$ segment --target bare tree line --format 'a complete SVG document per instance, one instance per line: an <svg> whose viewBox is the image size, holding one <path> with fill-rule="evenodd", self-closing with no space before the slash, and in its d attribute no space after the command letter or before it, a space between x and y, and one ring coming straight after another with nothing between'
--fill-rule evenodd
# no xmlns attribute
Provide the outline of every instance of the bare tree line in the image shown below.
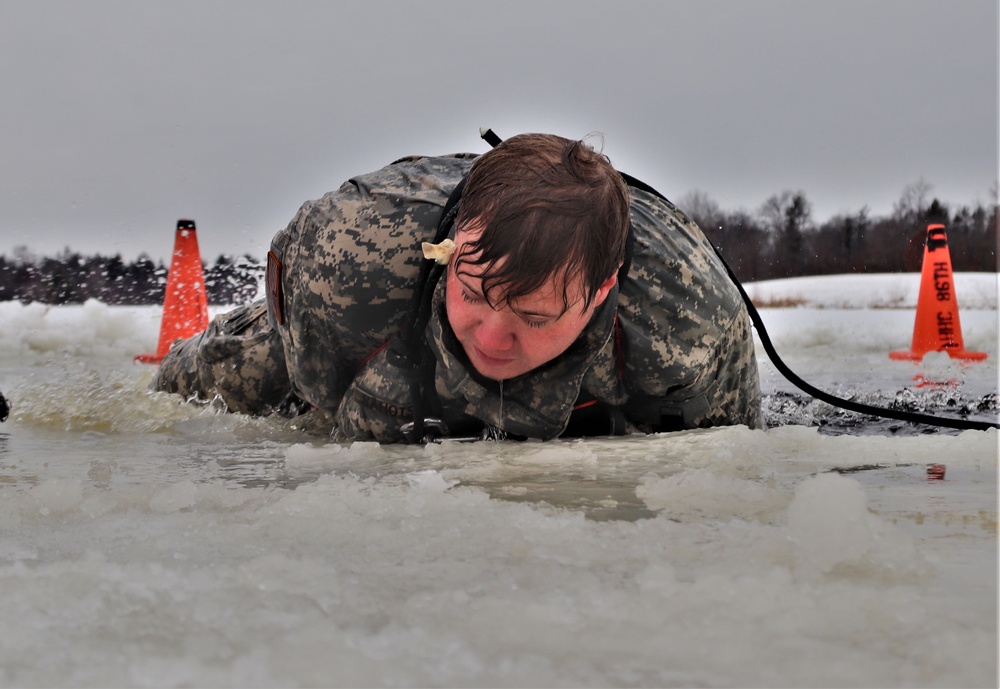
<svg viewBox="0 0 1000 689"><path fill-rule="evenodd" d="M677 206L698 223L742 281L749 281L813 275L920 271L923 254L923 245L927 224L943 224L946 228L953 267L955 271L997 272L997 218L996 185L993 190L993 203L953 206L930 196L932 185L921 179L905 188L888 217L873 217L866 207L852 214L840 214L820 224L813 222L811 205L803 191L784 191L771 197L754 214L745 211L725 212L704 192L693 192L681 198Z"/></svg>
<svg viewBox="0 0 1000 689"><path fill-rule="evenodd" d="M997 272L997 217L996 186L991 204L953 206L931 197L931 185L922 179L906 187L888 217L872 217L866 207L852 214L842 214L818 224L813 221L811 205L803 191L784 191L767 199L756 212L724 210L704 192L692 192L678 200L678 206L700 225L741 281L748 281L825 274L905 272L920 270L926 225L937 222L946 226L953 266L956 271ZM40 302L52 305L82 303L92 298L113 305L161 304L169 270L144 254L126 264L120 256L84 256L68 249L54 257L36 257L21 247L9 258L0 254L0 301ZM209 303L221 305L245 303L257 296L264 264L249 256L235 258L221 254L204 272Z"/></svg>

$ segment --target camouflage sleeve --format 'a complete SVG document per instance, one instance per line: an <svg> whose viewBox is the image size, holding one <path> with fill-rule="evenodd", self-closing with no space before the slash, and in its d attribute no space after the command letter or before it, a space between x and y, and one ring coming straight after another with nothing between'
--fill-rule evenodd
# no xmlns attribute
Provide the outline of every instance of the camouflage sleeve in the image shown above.
<svg viewBox="0 0 1000 689"><path fill-rule="evenodd" d="M180 394L187 398L210 400L218 397L225 403L229 411L262 415L271 413L287 401L291 392L280 339L268 322L266 302L258 301L217 316L204 332L175 345L165 357L153 382L153 389Z"/></svg>
<svg viewBox="0 0 1000 689"><path fill-rule="evenodd" d="M619 314L624 336L626 386L630 394L625 413L638 424L658 431L714 425L745 424L752 427L760 427L759 382L749 317L746 308L720 260L698 226L672 204L634 188L631 211L636 243L631 270L621 286L619 298Z"/></svg>
<svg viewBox="0 0 1000 689"><path fill-rule="evenodd" d="M728 324L733 337L719 338L717 344L706 358L692 363L692 376L674 388L651 394L640 390L633 392L623 409L628 418L646 432L672 431L693 428L741 424L753 428L761 428L763 424L761 415L759 381L749 319L736 316Z"/></svg>
<svg viewBox="0 0 1000 689"><path fill-rule="evenodd" d="M433 238L449 193L471 167L473 156L458 155L431 158L417 157L403 159L372 173L353 178L336 191L303 205L293 221L272 241L272 248L282 263L283 321L277 328L282 337L288 371L296 393L315 406L332 412L337 408L360 365L379 345L401 330L410 309L414 286L422 259L420 244Z"/></svg>

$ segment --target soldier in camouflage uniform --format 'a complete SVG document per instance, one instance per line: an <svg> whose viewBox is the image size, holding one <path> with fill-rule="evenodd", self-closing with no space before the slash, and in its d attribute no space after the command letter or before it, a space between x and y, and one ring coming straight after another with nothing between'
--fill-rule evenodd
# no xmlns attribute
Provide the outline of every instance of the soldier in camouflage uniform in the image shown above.
<svg viewBox="0 0 1000 689"><path fill-rule="evenodd" d="M164 359L153 388L205 399L220 397L231 411L259 414L300 409L299 402L333 414L339 439L406 440L402 427L430 408L452 435L478 434L486 427L514 437L549 439L567 435L621 434L737 424L761 427L759 382L749 317L738 293L701 230L663 197L625 184L605 158L584 144L549 135L520 135L483 154L404 158L374 173L353 178L336 191L302 206L287 228L275 236L268 257L268 298L216 318L205 333L177 344ZM448 198L464 178L462 195L443 226L457 246L439 281L421 279L421 245L436 238ZM414 385L412 340L424 351L426 386ZM427 290L425 319L418 320L419 290Z"/></svg>

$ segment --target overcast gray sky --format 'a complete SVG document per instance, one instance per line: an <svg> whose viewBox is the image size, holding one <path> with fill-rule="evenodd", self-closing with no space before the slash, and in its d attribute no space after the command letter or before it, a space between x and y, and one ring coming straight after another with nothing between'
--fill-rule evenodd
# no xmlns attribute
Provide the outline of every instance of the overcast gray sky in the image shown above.
<svg viewBox="0 0 1000 689"><path fill-rule="evenodd" d="M404 155L486 151L477 129L488 125L502 136L540 130L577 138L599 131L612 163L675 199L700 189L727 210L756 210L770 196L785 190L804 190L818 221L867 206L876 215L888 214L906 186L922 178L933 186L932 194L952 203L990 202L998 173L998 6L996 0L574 0L295 2L225 1L0 0L0 254L23 245L42 255L68 247L81 252L169 258L177 218L195 218L203 257L211 263L219 253L264 255L272 235L287 223L301 203L335 188L351 175L374 170Z"/></svg>

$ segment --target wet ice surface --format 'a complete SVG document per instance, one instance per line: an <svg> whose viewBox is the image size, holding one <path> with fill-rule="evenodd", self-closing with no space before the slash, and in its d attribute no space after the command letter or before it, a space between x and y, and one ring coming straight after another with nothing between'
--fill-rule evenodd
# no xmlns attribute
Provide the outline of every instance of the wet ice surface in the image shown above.
<svg viewBox="0 0 1000 689"><path fill-rule="evenodd" d="M770 430L727 428L664 435L547 443L447 443L420 448L331 443L308 427L311 420L248 419L145 391L152 370L127 363L155 343L158 313L89 305L68 311L1 305L0 387L15 405L0 438L0 685L33 686L995 686L997 678L997 431L939 431L839 417L836 411L798 395L761 360ZM935 357L920 365L888 361L886 351L907 346L913 317L909 310L814 308L764 310L775 343L793 369L820 387L885 403L899 399L932 412L996 419L997 318L994 308L962 311L967 348L989 351L987 363L965 368ZM917 388L915 375L958 381L946 387ZM927 477L932 463L946 464L944 481Z"/></svg>

